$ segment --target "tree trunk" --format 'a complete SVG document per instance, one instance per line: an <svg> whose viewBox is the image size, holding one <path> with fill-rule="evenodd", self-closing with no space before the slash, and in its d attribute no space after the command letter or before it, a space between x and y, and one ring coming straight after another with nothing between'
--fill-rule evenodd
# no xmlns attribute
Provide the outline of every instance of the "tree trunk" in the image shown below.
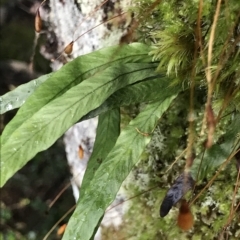
<svg viewBox="0 0 240 240"><path fill-rule="evenodd" d="M51 65L54 72L67 62L81 55L86 54L106 46L117 44L122 36L126 33L128 24L127 19L122 17L117 20L103 24L100 23L108 19L108 16L114 16L120 13L126 5L130 4L129 0L119 1L115 0L107 1L102 7L98 7L104 2L99 0L86 0L78 1L70 0L66 1L58 0L49 0L49 6L43 6L40 10L41 17L47 23L45 32L47 39L47 43L41 47L41 53L48 59L54 59ZM93 118L76 124L67 131L64 137L65 149L68 162L72 175L71 182L76 203L79 197L79 192L88 161L91 155L95 139L97 123L97 118ZM116 229L122 222L123 211L122 207L112 209L106 213L101 224L107 227L113 225ZM63 53L63 49L74 40L72 55L68 56ZM113 205L115 205L124 199L122 195L118 195ZM100 228L94 239L101 239L101 230ZM94 29L91 29L99 24L101 24ZM99 10L94 12L94 8ZM82 36L78 39L81 34Z"/></svg>

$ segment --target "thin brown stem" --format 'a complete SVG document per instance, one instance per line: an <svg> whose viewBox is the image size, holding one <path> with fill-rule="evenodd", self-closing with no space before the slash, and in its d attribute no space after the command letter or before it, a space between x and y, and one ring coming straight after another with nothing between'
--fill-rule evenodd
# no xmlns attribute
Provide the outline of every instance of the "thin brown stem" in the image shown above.
<svg viewBox="0 0 240 240"><path fill-rule="evenodd" d="M78 25L75 31L74 30L73 38L74 40L74 36L77 30L83 23L85 21L89 18L93 16L93 14L97 12L103 5L109 1L110 0L106 0L104 1L100 4L92 11L85 17L84 17L80 23Z"/></svg>
<svg viewBox="0 0 240 240"><path fill-rule="evenodd" d="M140 196L143 194L148 192L160 186L157 185L151 188L136 195L129 198L124 201L117 204L107 209L106 212L107 212L116 207L130 200Z"/></svg>
<svg viewBox="0 0 240 240"><path fill-rule="evenodd" d="M165 173L167 173L173 166L183 155L187 150L187 148L185 148L180 154L178 157L177 156L173 163L169 166Z"/></svg>
<svg viewBox="0 0 240 240"><path fill-rule="evenodd" d="M87 33L91 32L93 30L99 26L112 20L126 14L128 12L122 12L122 13L116 16L110 18L105 21L103 21L95 26L91 28L76 38L74 41L75 42L79 39L84 35Z"/></svg>
<svg viewBox="0 0 240 240"><path fill-rule="evenodd" d="M209 88L209 93L213 92L212 91L211 84L211 69L212 55L214 40L216 28L219 15L220 14L221 0L218 0L216 9L215 13L211 30L210 34L208 50L208 58L207 63L206 76L208 84L210 89ZM209 95L210 101L211 99Z"/></svg>
<svg viewBox="0 0 240 240"><path fill-rule="evenodd" d="M204 150L201 158L200 165L199 165L196 179L192 192L192 198L194 193L199 177L200 171L200 170L202 166L203 158L204 158L205 150Z"/></svg>
<svg viewBox="0 0 240 240"><path fill-rule="evenodd" d="M231 209L229 216L228 222L227 225L229 225L231 221L231 219L234 213L234 204L236 196L239 186L240 168L238 171L236 183L236 185L234 190L232 202Z"/></svg>
<svg viewBox="0 0 240 240"><path fill-rule="evenodd" d="M230 161L235 155L236 153L240 151L240 149L238 149L238 150L234 152L234 150L237 145L239 141L238 141L234 148L233 149L230 155L220 166L216 173L208 183L191 202L190 205L192 205L202 194L205 190L211 186L213 182L217 177L221 171Z"/></svg>
<svg viewBox="0 0 240 240"><path fill-rule="evenodd" d="M43 240L46 240L49 236L62 220L76 208L76 205L75 205L72 207L60 218L48 232L44 237Z"/></svg>
<svg viewBox="0 0 240 240"><path fill-rule="evenodd" d="M62 189L57 195L54 199L48 206L48 212L50 209L61 196L69 187L70 187L71 183L70 181L67 185L66 183L66 187L65 185Z"/></svg>

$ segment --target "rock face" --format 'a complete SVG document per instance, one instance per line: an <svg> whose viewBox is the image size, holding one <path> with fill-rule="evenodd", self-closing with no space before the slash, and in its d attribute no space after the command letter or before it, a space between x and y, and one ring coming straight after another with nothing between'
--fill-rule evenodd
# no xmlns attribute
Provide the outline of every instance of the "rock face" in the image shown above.
<svg viewBox="0 0 240 240"><path fill-rule="evenodd" d="M47 43L41 47L41 53L48 59L55 59L51 65L53 71L58 70L65 63L81 55L86 54L103 47L107 45L116 45L127 30L128 21L122 17L116 20L103 24L100 23L109 19L108 16L114 16L119 14L126 5L130 3L129 1L121 1L113 0L109 1L89 0L76 1L72 0L65 1L59 0L50 0L48 5L43 5L40 10L41 17L46 23L44 33L47 39ZM76 202L79 197L79 192L88 161L91 155L95 139L97 123L97 118L95 118L78 123L69 129L65 134L64 139L66 154L69 166L73 176L71 180L72 184L73 192ZM110 206L102 221L102 225L106 227L112 225L116 228L122 223L123 207L111 208ZM74 41L72 54L69 56L62 54L64 47ZM115 205L123 200L123 196L119 194L111 206ZM101 227L96 234L95 239L101 239Z"/></svg>

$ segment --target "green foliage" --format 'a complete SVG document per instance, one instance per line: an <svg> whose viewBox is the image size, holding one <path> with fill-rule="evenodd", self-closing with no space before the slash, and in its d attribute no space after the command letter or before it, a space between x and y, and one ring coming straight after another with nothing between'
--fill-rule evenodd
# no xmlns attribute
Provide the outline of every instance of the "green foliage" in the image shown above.
<svg viewBox="0 0 240 240"><path fill-rule="evenodd" d="M99 153L101 157L101 164L97 170L95 165L91 168L92 160L86 175L83 185L81 202L75 214L83 207L86 211L86 215L81 214L81 218L93 219L91 225L84 221L81 225L78 218L77 222L85 236L91 237L92 232L108 205L114 198L122 182L136 162L144 148L150 140L150 136L146 137L136 130L136 127L145 132L152 132L159 118L167 109L176 95L181 89L169 87L169 80L154 71L157 65L147 56L150 48L141 44L135 44L119 49L115 47L98 51L78 58L65 66L58 72L42 77L37 88L33 88L36 80L18 88L2 97L2 105L7 104L11 100L14 107L20 106L14 97L26 92L30 95L21 95L24 103L14 119L6 127L1 137L2 143L1 155L2 165L1 184L3 185L8 179L38 152L44 150L50 146L72 125L89 114L98 109L98 114L102 113L99 124L97 140L92 157L99 164ZM119 133L119 113L115 110L110 110L125 104L145 101L153 100L158 101L149 105L136 119L130 122L129 126L121 134L116 143L115 147L111 150ZM89 209L85 204L89 196L88 192L95 192L97 200L93 199L90 203L97 207ZM118 49L118 56L110 64L106 60L106 55L110 57ZM106 142L106 148L101 145L105 142L101 139L107 134L111 143ZM75 226L74 221L65 234L71 234L71 226ZM133 149L131 144L137 145ZM107 123L109 131L105 128ZM144 91L142 96L139 91ZM94 213L94 219L90 218ZM121 155L122 161L118 160ZM79 231L79 236L83 234ZM97 216L95 210L99 213Z"/></svg>
<svg viewBox="0 0 240 240"><path fill-rule="evenodd" d="M93 179L88 184L88 188L83 193L78 203L77 208L72 217L69 223L70 225L65 234L63 239L68 239L74 236L77 239L81 239L84 235L84 239L90 239L94 229L105 210L114 199L122 183L138 160L145 147L150 142L150 136L145 136L136 131L137 128L144 132L151 132L154 127L161 116L168 108L172 101L177 96L172 96L163 101L150 104L133 120L129 124L121 133L115 145L96 171Z"/></svg>
<svg viewBox="0 0 240 240"><path fill-rule="evenodd" d="M192 171L191 171L194 178L200 180L206 177L208 173L212 174L214 169L215 169L225 161L230 155L235 150L240 146L240 142L238 141L237 140L237 135L240 128L240 114L231 116L235 119L232 121L227 121L228 125L226 126L225 127L225 134L221 134L221 139L214 144L211 148L204 151L204 155L201 153L203 153L203 149L202 149L197 158L196 158L192 167ZM199 172L199 169L200 161L202 166Z"/></svg>
<svg viewBox="0 0 240 240"><path fill-rule="evenodd" d="M131 210L130 215L140 215L135 221L139 230L134 226L132 231L126 230L127 239L178 239L179 231L176 227L172 230L173 220L177 214L176 209L169 213L170 217L159 220L156 209L164 195L164 186L169 187L176 175L183 171L185 160L188 156L183 155L173 168L170 175L163 173L173 160L187 148L196 154L191 171L194 179L199 181L195 191L200 192L204 181L212 176L219 169L223 170L231 168L227 161L232 162L232 155L240 146L239 135L240 124L239 105L240 72L239 49L240 34L239 30L240 18L238 1L224 1L221 6L219 15L216 23L215 38L210 38L213 28L213 21L218 1L203 1L202 14L199 15L199 1L153 1L143 0L135 10L140 22L146 15L146 9L151 9L152 4L156 5L149 18L141 24L140 30L148 30L145 38L154 41L154 47L138 43L120 47L110 47L82 56L67 64L55 73L43 77L39 87L33 89L34 81L1 97L1 106L7 106L10 100L13 108L21 107L16 116L6 127L1 137L1 157L2 162L1 187L18 170L39 152L48 148L70 127L75 123L99 115L99 121L96 140L90 162L83 181L81 196L76 209L70 220L63 239L91 239L106 209L114 199L121 185L137 163L142 159L141 170L150 174L149 185L158 182L162 189L142 201L139 205L135 204L135 210ZM215 232L208 232L209 239L217 238L227 220L232 197L223 196L220 182L216 183L201 195L192 209L196 217L196 228L190 232L181 234L182 239L198 239L206 232L210 225ZM119 107L140 103L137 116L130 121L125 128L120 131L121 121ZM236 178L236 170L232 174L224 171L218 176L231 179L230 185ZM213 110L214 120L210 121L209 113L205 107L206 101ZM212 146L208 150L205 143L210 134L213 139ZM188 129L188 118L189 108L191 112L192 124ZM22 105L16 101L17 96L21 97L21 101L27 101ZM231 195L231 189L228 184L225 191ZM210 70L211 81L207 80L208 70ZM151 219L155 217L155 222L151 225ZM209 54L209 46L214 48ZM198 233L193 238L194 230ZM137 180L140 175L135 173ZM232 226L237 224L233 221ZM153 203L158 196L158 200Z"/></svg>
<svg viewBox="0 0 240 240"><path fill-rule="evenodd" d="M12 133L7 140L5 140L3 131L2 162L1 186L20 168L38 152L44 150L52 145L63 133L83 116L100 105L115 91L129 84L146 79L152 74L155 75L154 70L155 66L148 64L137 64L122 65L113 65L113 67L105 70L74 87L58 98L53 100L30 117L17 128L9 128ZM28 104L33 104L29 98ZM22 121L22 118L17 118L18 120Z"/></svg>
<svg viewBox="0 0 240 240"><path fill-rule="evenodd" d="M155 9L152 20L148 20L146 24L142 23L142 29L147 28L147 33L154 40L156 48L151 53L155 60L159 60L159 64L158 69L162 71L164 70L168 75L177 76L178 81L190 81L191 72L194 67L196 72L195 81L200 85L207 85L205 78L205 71L207 66L209 41L212 28L214 13L215 15L217 2L215 1L204 1L201 10L201 15L199 15L199 1L190 1L192 0L182 1L175 0L167 1L163 0ZM239 80L239 66L240 62L239 47L236 47L239 41L239 34L238 25L240 20L239 13L239 2L235 1L225 2L221 5L219 17L216 23L215 37L213 41L212 61L211 66L213 73L220 71L217 75L217 80L216 93L222 88L223 82L226 84L230 81L234 82L239 87L238 78ZM144 8L138 9L139 15L143 15ZM143 0L143 4L149 6L149 1ZM198 27L198 17L200 20L200 24ZM149 24L151 27L149 30Z"/></svg>
<svg viewBox="0 0 240 240"><path fill-rule="evenodd" d="M15 109L21 107L29 96L44 82L53 74L48 74L43 76L42 76L35 80L28 82L30 83L23 84L20 86L14 91L9 92L4 95L0 98L0 114L2 114L10 110Z"/></svg>
<svg viewBox="0 0 240 240"><path fill-rule="evenodd" d="M120 112L118 108L112 110L110 110L105 113L103 113L99 115L98 124L95 142L93 152L90 158L88 165L81 188L81 194L83 193L90 183L95 173L100 166L103 161L114 146L118 137L120 133Z"/></svg>
<svg viewBox="0 0 240 240"><path fill-rule="evenodd" d="M48 103L54 99L60 96L72 87L80 83L88 77L95 74L102 69L106 68L110 60L118 66L119 62L126 63L130 62L135 63L139 62L142 58L142 62L150 62L151 58L147 56L149 51L149 47L142 45L137 44L130 49L132 50L130 55L127 54L130 50L128 46L123 49L119 49L119 47L110 47L108 50L104 49L93 53L89 55L82 56L73 61L65 66L55 73L49 78L47 82L43 83L34 94L30 96L28 100L20 110L18 111L17 116L5 129L2 135L2 143L6 141L8 137L12 134L13 130L17 128L25 121L30 118L33 114L39 110ZM118 50L118 54L116 58L113 58L113 54ZM2 102L3 106L9 102Z"/></svg>

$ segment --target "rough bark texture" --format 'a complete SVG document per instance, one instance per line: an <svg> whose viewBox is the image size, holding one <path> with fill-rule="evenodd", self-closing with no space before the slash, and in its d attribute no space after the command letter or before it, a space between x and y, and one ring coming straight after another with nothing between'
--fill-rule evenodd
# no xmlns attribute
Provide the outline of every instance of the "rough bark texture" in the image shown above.
<svg viewBox="0 0 240 240"><path fill-rule="evenodd" d="M107 2L93 14L93 10L99 7L103 1L97 0L86 0L78 1L70 0L66 1L58 0L50 0L48 5L41 7L40 14L45 22L46 30L43 34L47 35L47 43L41 49L41 53L48 59L55 59L51 66L54 71L59 69L62 65L78 56L89 53L102 47L108 45L114 45L118 43L120 39L127 31L128 20L124 17L101 25L87 33L85 32L111 17L120 13L130 2L129 0L122 1L112 0ZM65 134L64 139L66 153L69 166L73 176L71 181L74 195L77 202L79 196L79 192L88 161L92 152L96 133L97 121L97 117L77 124L70 128ZM123 208L119 206L106 212L105 216L101 224L106 227L112 225L116 228L122 223ZM72 41L74 41L72 56L62 54L64 47L68 45ZM122 201L124 197L120 194L113 203L113 206ZM100 228L94 239L101 239L101 230ZM82 37L75 42L75 40L84 33Z"/></svg>
<svg viewBox="0 0 240 240"><path fill-rule="evenodd" d="M41 48L41 53L48 59L56 59L52 64L52 70L58 70L64 63L81 55L89 53L102 47L108 45L114 45L118 43L120 38L127 31L128 19L122 17L116 18L111 21L104 24L99 24L113 16L118 15L122 9L125 9L128 1L130 0L120 1L122 2L116 0L108 1L101 7L99 6L105 1L93 0L86 0L78 1L70 0L66 1L58 0L49 0L49 6L42 7L40 11L42 19L46 21L45 25L47 29L45 33L47 37L47 44ZM74 41L73 50L71 56L67 56L63 54L59 57L63 50L71 41ZM97 8L97 12L93 10Z"/></svg>

